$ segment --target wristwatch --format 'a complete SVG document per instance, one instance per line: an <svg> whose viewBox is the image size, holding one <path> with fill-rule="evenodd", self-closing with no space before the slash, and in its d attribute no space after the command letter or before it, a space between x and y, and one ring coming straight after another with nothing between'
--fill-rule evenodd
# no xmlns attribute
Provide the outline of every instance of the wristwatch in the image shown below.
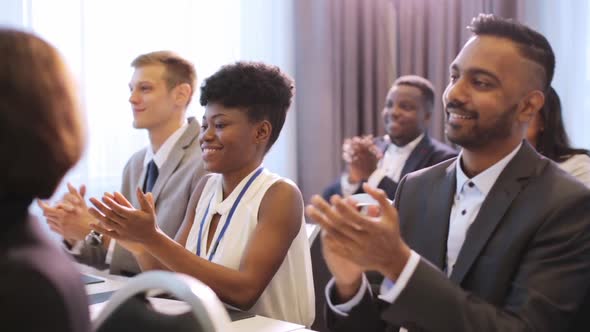
<svg viewBox="0 0 590 332"><path fill-rule="evenodd" d="M93 230L85 237L85 243L90 246L101 246L103 242L102 240L103 238L103 234L101 234Z"/></svg>

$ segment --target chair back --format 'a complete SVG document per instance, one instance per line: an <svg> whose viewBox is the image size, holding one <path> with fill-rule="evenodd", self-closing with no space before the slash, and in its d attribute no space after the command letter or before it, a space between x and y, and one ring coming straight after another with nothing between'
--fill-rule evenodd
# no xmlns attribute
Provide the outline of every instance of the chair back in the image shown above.
<svg viewBox="0 0 590 332"><path fill-rule="evenodd" d="M321 230L319 225L317 224L306 223L305 226L309 244L311 249L311 247Z"/></svg>
<svg viewBox="0 0 590 332"><path fill-rule="evenodd" d="M93 331L100 332L139 331L198 331L207 332L232 331L231 322L226 310L213 291L207 286L196 279L184 274L162 271L149 271L141 274L133 278L122 288L116 291L93 322ZM161 290L170 295L177 301L155 299L151 300L146 297L146 293L153 290ZM182 308L181 312L171 312L170 307Z"/></svg>

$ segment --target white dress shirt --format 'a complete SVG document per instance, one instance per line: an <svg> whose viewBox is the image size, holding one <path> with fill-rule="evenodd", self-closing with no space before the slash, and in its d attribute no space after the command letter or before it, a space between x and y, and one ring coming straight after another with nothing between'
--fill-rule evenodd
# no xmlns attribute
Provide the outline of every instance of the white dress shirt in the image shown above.
<svg viewBox="0 0 590 332"><path fill-rule="evenodd" d="M378 163L377 167L369 177L366 182L372 187L377 188L382 179L387 176L396 182L399 182L404 165L412 152L423 138L425 134L421 134L416 138L414 140L403 146L398 146L392 143L391 143L388 134L384 138L386 142L390 142L383 156L383 157ZM344 173L341 177L340 183L341 181L342 196L344 197L352 195L359 190L361 183L350 183L348 173Z"/></svg>
<svg viewBox="0 0 590 332"><path fill-rule="evenodd" d="M184 124L168 137L155 154L153 150L150 145L146 150L146 152L143 164L144 168L143 172L145 177L147 165L152 159L160 171L167 160L172 150L180 138L184 133L188 126L187 121ZM111 263L116 240L112 239L111 240L106 254L105 261L108 265ZM141 180L140 183L144 183Z"/></svg>
<svg viewBox="0 0 590 332"><path fill-rule="evenodd" d="M447 239L446 274L450 276L469 228L477 216L483 202L499 176L506 166L514 157L521 147L522 142L510 153L502 159L481 173L470 179L461 168L462 151L457 159L456 166L456 190L449 221L449 234ZM412 250L409 259L395 283L386 278L381 286L379 298L385 302L393 303L401 293L412 276L420 260L420 256ZM364 275L362 285L357 293L352 299L345 303L337 305L332 304L329 296L335 283L333 278L326 287L326 300L333 312L342 316L347 316L349 311L360 302L369 286Z"/></svg>

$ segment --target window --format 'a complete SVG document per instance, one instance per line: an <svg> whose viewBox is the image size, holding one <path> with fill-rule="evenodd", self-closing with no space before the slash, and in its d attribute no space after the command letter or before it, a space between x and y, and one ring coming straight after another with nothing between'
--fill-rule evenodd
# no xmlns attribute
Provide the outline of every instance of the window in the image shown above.
<svg viewBox="0 0 590 332"><path fill-rule="evenodd" d="M25 25L45 38L60 50L79 81L88 127L88 144L84 158L65 179L77 185L84 183L89 184L87 196L100 196L106 191L119 190L123 168L130 155L148 143L146 131L133 129L131 110L128 101L129 96L128 83L133 71L129 63L139 54L157 50L172 50L194 62L198 78L197 87L203 79L216 71L220 66L238 60L240 52L240 2L235 0L198 1L184 0L153 1L137 0L122 1L110 0L97 1L87 0L76 1L61 0L31 0L23 2ZM204 112L198 102L198 87L188 112L199 120Z"/></svg>

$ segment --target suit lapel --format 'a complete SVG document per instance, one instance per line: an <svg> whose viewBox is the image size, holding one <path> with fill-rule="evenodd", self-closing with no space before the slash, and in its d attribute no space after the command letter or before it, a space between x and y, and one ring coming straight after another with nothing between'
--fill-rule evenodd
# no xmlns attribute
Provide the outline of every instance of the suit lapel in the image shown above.
<svg viewBox="0 0 590 332"><path fill-rule="evenodd" d="M139 157L134 160L133 168L131 169L136 170L140 173L138 177L136 176L132 176L130 181L131 183L132 192L129 193L132 201L136 200L135 188L140 188L138 189L143 190L143 186L145 181L146 173L146 167L144 167L144 162L146 155L148 147L143 149L143 153L141 153Z"/></svg>
<svg viewBox="0 0 590 332"><path fill-rule="evenodd" d="M419 234L415 236L420 239L414 249L422 256L442 270L444 269L446 258L446 251L449 226L449 218L455 192L456 182L456 173L455 168L456 162L453 162L447 167L445 176L441 183L436 184L431 188L427 188L429 198L428 211L428 217L424 219L429 222L429 225L419 228L422 230L426 229L429 231Z"/></svg>
<svg viewBox="0 0 590 332"><path fill-rule="evenodd" d="M400 175L400 179L404 177L408 173L415 171L421 168L419 165L423 164L424 161L430 153L434 147L430 143L429 137L425 133L424 136L420 142L416 146L409 156L405 163Z"/></svg>
<svg viewBox="0 0 590 332"><path fill-rule="evenodd" d="M158 177L152 191L154 202L157 202L158 197L163 188L184 157L186 150L193 142L197 137L199 133L199 123L192 117L188 119L189 123L185 131L179 139L179 140L170 153L159 173Z"/></svg>
<svg viewBox="0 0 590 332"><path fill-rule="evenodd" d="M524 142L519 151L502 172L496 181L482 205L480 210L477 216L467 232L466 236L450 278L457 284L461 283L469 270L480 254L495 230L502 221L507 222L504 216L507 211L524 186L525 180L531 177L538 169L534 166L539 165L540 158L528 143Z"/></svg>

